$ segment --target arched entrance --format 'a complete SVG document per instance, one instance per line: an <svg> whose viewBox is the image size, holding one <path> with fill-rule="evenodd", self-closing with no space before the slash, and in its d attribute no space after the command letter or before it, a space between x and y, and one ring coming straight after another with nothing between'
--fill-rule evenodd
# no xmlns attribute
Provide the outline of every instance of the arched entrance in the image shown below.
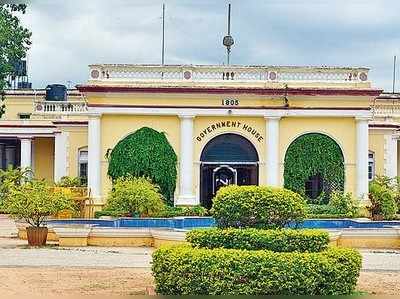
<svg viewBox="0 0 400 299"><path fill-rule="evenodd" d="M207 208L211 208L212 204L212 199L219 188L230 184L245 185L258 185L258 163L259 159L256 149L249 140L239 135L231 133L227 133L216 137L209 141L202 151L200 159L201 163L200 170L200 199L201 205Z"/></svg>
<svg viewBox="0 0 400 299"><path fill-rule="evenodd" d="M345 175L344 156L340 147L336 141L327 135L320 133L307 133L295 139L289 146L285 154L284 169L284 186L304 196L312 203L328 203L330 195L333 191L343 191Z"/></svg>

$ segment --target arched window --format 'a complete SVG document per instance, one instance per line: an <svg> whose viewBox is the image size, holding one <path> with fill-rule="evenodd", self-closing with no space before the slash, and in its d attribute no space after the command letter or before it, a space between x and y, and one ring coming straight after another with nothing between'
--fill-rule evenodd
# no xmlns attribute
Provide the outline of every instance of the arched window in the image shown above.
<svg viewBox="0 0 400 299"><path fill-rule="evenodd" d="M369 151L368 158L368 180L371 181L374 179L375 175L375 153L371 151Z"/></svg>
<svg viewBox="0 0 400 299"><path fill-rule="evenodd" d="M88 148L86 147L84 147L78 150L78 177L82 178L81 179L81 182L86 185L87 184L87 180L88 162Z"/></svg>

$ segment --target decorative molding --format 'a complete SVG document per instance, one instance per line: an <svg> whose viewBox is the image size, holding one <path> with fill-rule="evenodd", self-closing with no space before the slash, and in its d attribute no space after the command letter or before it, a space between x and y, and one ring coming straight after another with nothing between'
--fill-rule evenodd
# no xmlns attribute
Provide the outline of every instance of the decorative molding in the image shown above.
<svg viewBox="0 0 400 299"><path fill-rule="evenodd" d="M89 106L89 113L96 114L119 114L142 115L174 115L215 116L243 116L266 117L351 117L356 117L367 120L371 118L372 115L370 109L360 108L350 109L347 107L334 109L325 107L319 108L307 108L283 109L279 107L275 109L242 108L238 109L236 108L225 109L217 107L211 107L207 108L201 107L146 107L125 105L121 106L96 105L94 106Z"/></svg>
<svg viewBox="0 0 400 299"><path fill-rule="evenodd" d="M376 97L380 95L383 90L373 89L353 89L345 88L347 89L331 88L290 88L286 89L282 88L256 88L220 87L153 87L123 86L89 85L78 85L77 87L80 92L85 93L166 93L189 94L237 94L274 95L282 96L286 91L288 96L302 95L313 96L321 95L332 96L371 96Z"/></svg>

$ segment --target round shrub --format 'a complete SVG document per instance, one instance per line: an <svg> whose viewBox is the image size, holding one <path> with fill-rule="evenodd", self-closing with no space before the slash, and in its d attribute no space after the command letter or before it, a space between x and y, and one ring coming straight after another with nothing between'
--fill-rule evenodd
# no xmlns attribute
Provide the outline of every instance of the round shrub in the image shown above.
<svg viewBox="0 0 400 299"><path fill-rule="evenodd" d="M189 231L186 236L186 240L194 247L209 248L209 249L218 248L236 249L257 250L271 250L275 252L291 252L295 251L304 252L319 252L325 250L329 243L329 236L328 232L321 230L295 230L291 229L273 230L263 230L251 228L245 229L228 228L224 229L213 228L211 229L198 229Z"/></svg>
<svg viewBox="0 0 400 299"><path fill-rule="evenodd" d="M264 250L252 251L220 248L211 250L210 249L194 248L186 246L163 247L153 252L153 263L152 268L155 279L157 293L163 295L344 295L351 294L355 288L361 267L361 256L357 251L347 248L333 248L317 253L302 253L296 252L280 253Z"/></svg>
<svg viewBox="0 0 400 299"><path fill-rule="evenodd" d="M286 189L263 186L240 186L232 185L220 189L214 198L212 212L218 227L222 228L231 227L279 228L282 228L291 222L301 222L306 216L306 202L300 195Z"/></svg>
<svg viewBox="0 0 400 299"><path fill-rule="evenodd" d="M158 213L163 209L164 205L158 186L152 184L148 179L141 177L137 178L129 176L125 178L118 178L114 184L113 189L110 193L107 201L106 210L113 211L120 214L129 214L133 216L151 216Z"/></svg>

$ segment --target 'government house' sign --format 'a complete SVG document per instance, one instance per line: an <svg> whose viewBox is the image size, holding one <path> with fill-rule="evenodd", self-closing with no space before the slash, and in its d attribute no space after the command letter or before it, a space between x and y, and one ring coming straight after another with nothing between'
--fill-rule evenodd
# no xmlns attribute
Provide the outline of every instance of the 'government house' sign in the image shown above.
<svg viewBox="0 0 400 299"><path fill-rule="evenodd" d="M204 138L208 135L207 134L211 133L216 130L223 128L236 128L241 129L246 132L249 133L260 142L262 142L263 138L261 134L254 128L249 125L248 124L237 121L221 121L216 123L215 123L203 129L200 134L196 137L196 140L200 142Z"/></svg>

